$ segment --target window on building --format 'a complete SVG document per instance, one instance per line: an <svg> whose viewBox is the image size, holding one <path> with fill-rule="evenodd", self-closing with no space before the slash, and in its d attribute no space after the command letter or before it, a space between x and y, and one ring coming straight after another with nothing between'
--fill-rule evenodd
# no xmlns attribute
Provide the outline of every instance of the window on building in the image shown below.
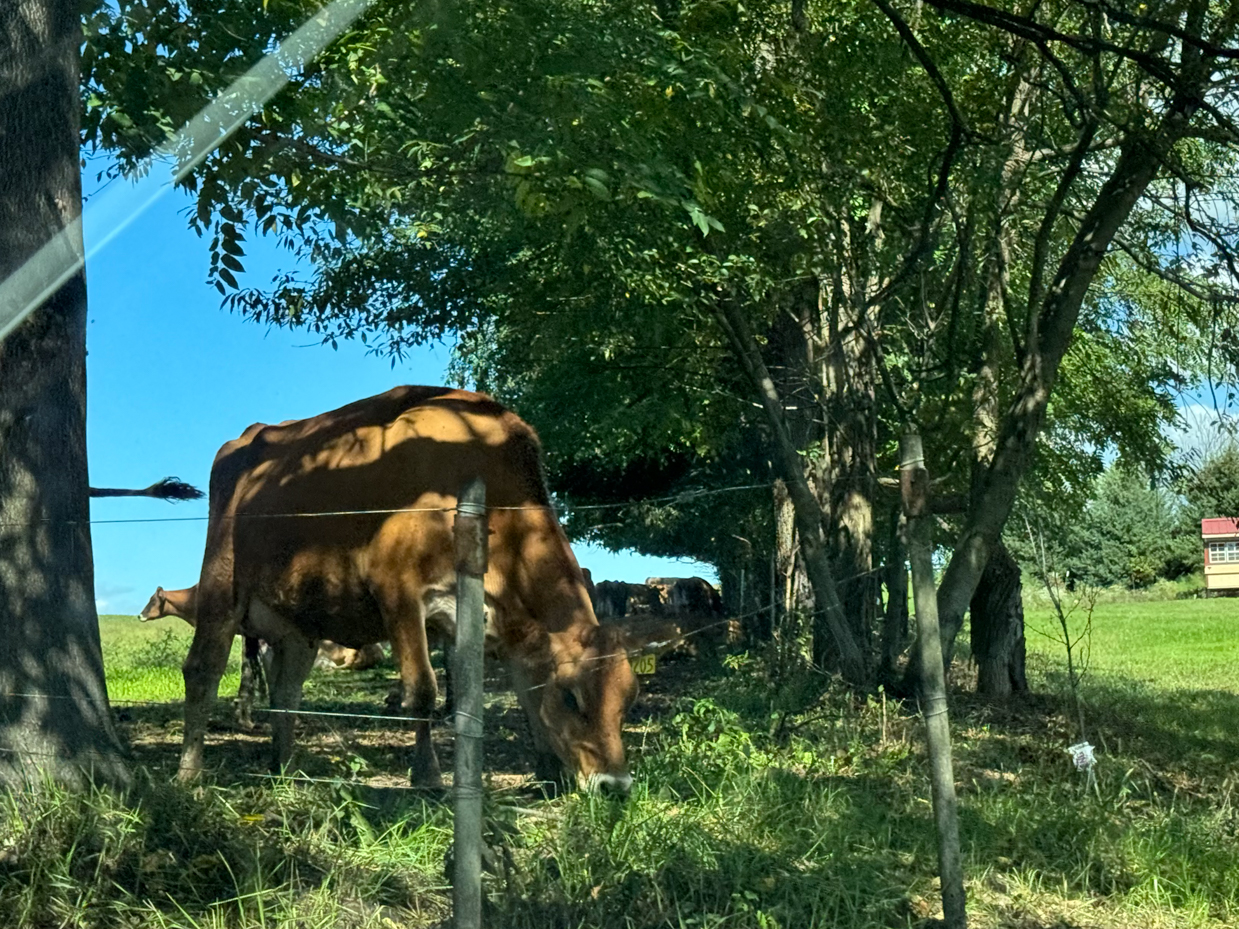
<svg viewBox="0 0 1239 929"><path fill-rule="evenodd" d="M1239 563L1239 541L1228 541L1224 542L1209 542L1209 564Z"/></svg>

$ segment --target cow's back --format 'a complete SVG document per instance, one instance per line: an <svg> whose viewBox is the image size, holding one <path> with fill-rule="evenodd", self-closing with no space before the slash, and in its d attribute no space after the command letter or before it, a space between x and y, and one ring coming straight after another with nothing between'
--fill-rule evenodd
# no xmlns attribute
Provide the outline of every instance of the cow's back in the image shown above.
<svg viewBox="0 0 1239 929"><path fill-rule="evenodd" d="M230 557L217 559L224 575L230 572L233 603L256 597L294 620L305 634L354 646L385 638L379 598L399 596L393 584L426 583L452 574L451 512L465 480L480 475L487 483L487 506L503 508L491 515L492 545L515 545L502 530L523 509L546 510L549 503L541 471L537 436L529 426L486 395L443 388L403 387L309 419L251 429L221 450L212 473L212 521L220 553L230 548Z"/></svg>

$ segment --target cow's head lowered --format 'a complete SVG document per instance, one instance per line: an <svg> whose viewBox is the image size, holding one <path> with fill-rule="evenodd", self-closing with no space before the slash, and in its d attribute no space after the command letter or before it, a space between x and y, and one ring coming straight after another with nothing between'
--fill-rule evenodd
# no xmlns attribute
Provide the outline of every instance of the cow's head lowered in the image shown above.
<svg viewBox="0 0 1239 929"><path fill-rule="evenodd" d="M628 660L628 640L622 630L613 627L583 624L549 636L549 649L537 648L541 654L526 708L531 717L531 724L540 728L551 749L579 787L627 794L631 782L621 738L622 722L638 691L637 679Z"/></svg>

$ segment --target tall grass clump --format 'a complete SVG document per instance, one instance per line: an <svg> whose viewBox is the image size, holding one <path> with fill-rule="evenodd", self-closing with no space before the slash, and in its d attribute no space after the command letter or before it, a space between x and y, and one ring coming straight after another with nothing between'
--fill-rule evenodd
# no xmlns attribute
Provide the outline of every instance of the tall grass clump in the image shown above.
<svg viewBox="0 0 1239 929"><path fill-rule="evenodd" d="M720 926L762 929L839 925L873 927L906 924L911 890L928 890L932 875L922 868L909 866L918 856L932 863L932 826L928 810L912 810L877 777L878 759L819 747L798 737L780 741L715 700L684 701L657 743L646 747L636 766L637 788L624 805L585 795L558 800L553 815L523 822L514 853L518 866L499 923L511 927L582 926ZM851 785L842 774L863 769L868 773Z"/></svg>
<svg viewBox="0 0 1239 929"><path fill-rule="evenodd" d="M48 929L66 927L160 926L181 929L215 926L237 929L290 925L334 927L429 926L441 918L447 905L441 870L450 838L450 820L444 808L405 795L359 797L346 785L303 785L277 781L272 788L193 788L143 782L124 797L102 787L76 793L47 780L0 796L0 923L8 929Z"/></svg>

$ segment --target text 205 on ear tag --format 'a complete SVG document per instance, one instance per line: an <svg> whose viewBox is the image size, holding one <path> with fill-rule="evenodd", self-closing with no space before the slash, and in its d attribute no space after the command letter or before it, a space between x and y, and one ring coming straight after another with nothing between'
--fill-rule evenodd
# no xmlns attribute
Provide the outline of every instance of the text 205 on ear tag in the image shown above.
<svg viewBox="0 0 1239 929"><path fill-rule="evenodd" d="M639 675L653 675L656 671L656 656L652 653L648 653L637 656L632 661L632 667L634 672Z"/></svg>

